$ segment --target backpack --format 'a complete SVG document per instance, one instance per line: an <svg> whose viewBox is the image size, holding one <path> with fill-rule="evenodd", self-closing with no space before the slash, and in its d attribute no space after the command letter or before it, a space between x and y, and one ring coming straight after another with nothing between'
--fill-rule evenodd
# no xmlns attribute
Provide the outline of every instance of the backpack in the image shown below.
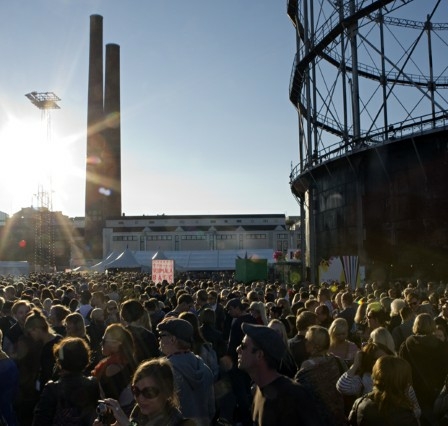
<svg viewBox="0 0 448 426"><path fill-rule="evenodd" d="M68 398L64 397L64 394L61 383L57 382L53 382L49 381L46 386L50 386L52 397L56 404L56 406L53 417L52 426L90 426L94 420L94 416L90 413L85 412L85 407L73 404ZM84 392L82 387L78 390L78 394ZM76 396L76 392L71 394L72 398L75 395L75 399L79 400Z"/></svg>
<svg viewBox="0 0 448 426"><path fill-rule="evenodd" d="M52 426L79 426L81 423L81 418L79 415L78 410L74 407L65 407L58 399L58 404L56 410L53 420Z"/></svg>
<svg viewBox="0 0 448 426"><path fill-rule="evenodd" d="M67 400L62 397L58 391L58 385L56 384L53 389L56 394L57 402L56 409L53 418L52 426L78 426L82 424L80 412L78 407L72 406Z"/></svg>

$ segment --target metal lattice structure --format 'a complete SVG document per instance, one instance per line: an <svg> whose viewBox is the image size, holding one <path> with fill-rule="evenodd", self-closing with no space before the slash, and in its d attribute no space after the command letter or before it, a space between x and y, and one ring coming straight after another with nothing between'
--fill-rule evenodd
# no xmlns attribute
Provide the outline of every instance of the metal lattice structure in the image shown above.
<svg viewBox="0 0 448 426"><path fill-rule="evenodd" d="M373 149L397 139L407 138L446 128L448 124L448 63L447 46L448 24L444 22L448 8L448 0L300 0L287 0L287 12L296 30L297 49L290 81L290 100L298 111L299 125L299 163L292 169L290 177L292 191L302 205L302 216L306 216L308 241L302 252L308 254L308 264L318 262L318 253L313 236L315 227L312 203L320 196L312 190L313 171L362 150Z"/></svg>
<svg viewBox="0 0 448 426"><path fill-rule="evenodd" d="M52 197L52 177L50 173L45 182L38 182L37 192L35 196L37 207L35 222L35 270L48 271L53 271L55 267L54 228L55 227L53 214ZM61 109L57 103L61 99L52 92L38 92L34 91L25 95L42 113L42 120L46 126L46 139L45 143L51 148L52 139L51 116L50 111L54 109Z"/></svg>

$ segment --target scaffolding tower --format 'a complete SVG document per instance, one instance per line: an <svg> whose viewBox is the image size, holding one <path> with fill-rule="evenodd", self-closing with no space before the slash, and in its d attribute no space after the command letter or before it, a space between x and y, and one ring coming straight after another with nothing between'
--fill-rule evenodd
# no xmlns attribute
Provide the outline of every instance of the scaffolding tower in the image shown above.
<svg viewBox="0 0 448 426"><path fill-rule="evenodd" d="M37 206L35 220L35 234L34 267L35 271L54 271L55 267L54 232L54 222L52 200L52 183L51 168L49 168L46 182L38 182L37 194L35 194ZM61 99L52 92L38 92L34 91L25 95L37 108L41 110L41 120L46 126L46 144L51 149L52 140L51 117L51 110L60 108L57 103Z"/></svg>

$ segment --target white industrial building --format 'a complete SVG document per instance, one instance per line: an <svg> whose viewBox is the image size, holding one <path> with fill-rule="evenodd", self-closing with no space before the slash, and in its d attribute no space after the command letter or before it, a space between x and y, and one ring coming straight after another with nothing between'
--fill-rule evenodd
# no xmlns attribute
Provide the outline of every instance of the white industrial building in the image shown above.
<svg viewBox="0 0 448 426"><path fill-rule="evenodd" d="M172 251L177 252L198 251L268 249L277 250L285 252L300 248L299 217L288 217L282 214L235 215L179 215L171 216L167 215L147 216L123 216L119 218L106 220L105 226L103 230L103 257L114 251L119 252L128 249L134 251Z"/></svg>

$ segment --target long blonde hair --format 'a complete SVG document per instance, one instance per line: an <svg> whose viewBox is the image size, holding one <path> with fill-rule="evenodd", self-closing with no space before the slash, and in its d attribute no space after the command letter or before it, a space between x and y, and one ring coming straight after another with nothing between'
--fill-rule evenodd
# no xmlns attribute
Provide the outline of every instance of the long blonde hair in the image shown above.
<svg viewBox="0 0 448 426"><path fill-rule="evenodd" d="M348 337L348 325L347 321L343 318L335 318L329 328L330 342L330 346L331 346L337 343L337 340L336 335L343 332L347 334Z"/></svg>
<svg viewBox="0 0 448 426"><path fill-rule="evenodd" d="M395 354L395 344L392 336L390 332L386 328L382 327L378 327L370 333L370 337L369 341L376 344L382 350L387 353Z"/></svg>
<svg viewBox="0 0 448 426"><path fill-rule="evenodd" d="M249 310L254 310L258 312L262 321L265 326L268 324L268 321L266 313L266 308L264 303L263 302L255 301L251 303L250 306Z"/></svg>

